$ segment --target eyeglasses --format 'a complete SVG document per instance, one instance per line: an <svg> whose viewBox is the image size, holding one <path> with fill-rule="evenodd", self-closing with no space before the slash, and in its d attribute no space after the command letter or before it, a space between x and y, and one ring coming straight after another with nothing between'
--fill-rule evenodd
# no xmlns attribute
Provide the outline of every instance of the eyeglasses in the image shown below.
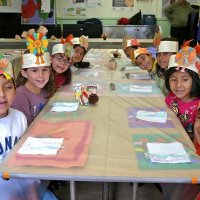
<svg viewBox="0 0 200 200"><path fill-rule="evenodd" d="M63 61L63 63L68 65L69 63L70 65L70 61L67 57L67 60L65 57L59 56L55 56L53 57L57 59L56 60L62 63Z"/></svg>

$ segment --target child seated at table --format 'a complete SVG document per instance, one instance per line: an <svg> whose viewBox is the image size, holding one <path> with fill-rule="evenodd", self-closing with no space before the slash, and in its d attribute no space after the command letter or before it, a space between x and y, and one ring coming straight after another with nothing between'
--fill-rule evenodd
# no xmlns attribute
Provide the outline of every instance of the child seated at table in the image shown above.
<svg viewBox="0 0 200 200"><path fill-rule="evenodd" d="M135 50L139 48L137 47L140 47L140 43L136 40L138 39L133 39L123 38L123 44L122 42L123 49L125 53L128 58L131 58L132 55Z"/></svg>
<svg viewBox="0 0 200 200"><path fill-rule="evenodd" d="M69 84L71 83L72 75L70 67L71 66L70 59L72 50L69 44L65 43L67 44L57 44L53 46L52 51L51 62L52 60L52 68L54 75L56 89L62 86L63 85Z"/></svg>
<svg viewBox="0 0 200 200"><path fill-rule="evenodd" d="M139 47L138 49L134 51L134 58L136 65L140 67L143 70L147 70L152 77L155 75L156 69L156 65L157 61L156 60L148 50L147 48L141 48Z"/></svg>
<svg viewBox="0 0 200 200"><path fill-rule="evenodd" d="M1 148L0 159L0 164L4 160L10 151L24 133L27 127L27 121L25 116L22 112L12 108L10 108L11 105L15 96L15 86L13 76L11 63L0 54L0 128L1 132L0 143ZM56 200L53 194L44 188L41 184L40 180L27 179L23 178L19 179L20 178L12 178L8 180L0 179L0 189L1 199L6 200L16 199L17 200L33 200L33 199L37 200L41 199L45 200L49 199L50 200Z"/></svg>
<svg viewBox="0 0 200 200"><path fill-rule="evenodd" d="M32 122L46 104L50 97L52 97L55 91L55 87L54 76L51 67L51 61L50 54L44 51L45 48L47 50L48 43L46 38L43 34L39 33L30 36L27 40L28 42L27 44L28 50L33 53L27 53L22 55L22 68L16 80L16 88L17 86L16 95L12 107L21 111L25 114L29 125ZM37 38L41 38L40 43L44 45L39 48L37 48L38 41Z"/></svg>
<svg viewBox="0 0 200 200"><path fill-rule="evenodd" d="M199 63L199 59L197 58L195 50L192 47L186 46L179 51L176 55L171 55L169 61L169 65L165 75L165 81L166 87L169 91L169 92L165 99L166 103L175 113L179 119L184 128L195 145L197 149L197 153L200 155L198 150L199 140L197 131L200 127L200 122L198 112L200 104L200 80L198 75L199 71L198 69ZM163 194L164 200L173 199L179 200L188 199L195 199L200 190L200 186L197 184L181 184L173 183L169 184L162 184Z"/></svg>
<svg viewBox="0 0 200 200"><path fill-rule="evenodd" d="M78 68L85 68L89 67L89 64L81 61L83 60L83 59L88 49L88 37L84 36L83 34L80 38L76 37L71 40L71 41L73 44L74 53L73 54L71 58L71 61L73 65L74 66Z"/></svg>
<svg viewBox="0 0 200 200"><path fill-rule="evenodd" d="M182 49L175 55L170 55L169 65L165 75L165 81L166 87L169 92L165 99L166 104L174 111L186 131L193 142L195 141L194 129L194 125L197 118L198 111L200 104L200 80L198 74L199 72L196 66L200 63L196 56L196 51L191 47L187 46Z"/></svg>
<svg viewBox="0 0 200 200"><path fill-rule="evenodd" d="M165 86L165 83L164 74L168 67L169 61L170 56L178 52L178 43L175 39L171 38L163 38L158 46L157 53L157 60L156 69L156 73L154 77L157 84L159 88L160 88L164 95L167 95L168 92Z"/></svg>

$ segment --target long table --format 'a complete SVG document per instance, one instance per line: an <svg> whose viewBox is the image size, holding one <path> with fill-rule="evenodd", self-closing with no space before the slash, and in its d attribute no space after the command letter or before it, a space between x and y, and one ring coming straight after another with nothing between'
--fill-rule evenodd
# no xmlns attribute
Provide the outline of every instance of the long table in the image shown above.
<svg viewBox="0 0 200 200"><path fill-rule="evenodd" d="M15 177L25 178L32 177L47 180L69 180L71 184L71 199L75 199L75 181L82 181L119 182L133 182L133 199L136 199L137 182L180 183L199 183L200 178L199 161L194 154L195 150L193 145L179 121L175 115L165 104L163 95L160 90L156 87L154 80L139 80L132 77L132 74L141 74L145 72L133 66L120 49L122 57L115 59L117 66L117 70L109 70L104 66L112 58L112 49L91 49L83 60L91 62L91 69L81 69L75 72L74 71L72 84L60 88L33 122L19 142L15 146L4 162L0 166L1 176L10 178ZM46 120L49 123L55 123L77 121L88 121L93 123L94 127L91 142L89 146L88 156L84 166L78 167L59 167L39 166L19 166L17 161L11 165L9 163L12 157L16 155L18 150L33 131L42 120ZM145 155L145 144L149 141L161 142L180 141L196 160L196 164L152 164ZM58 101L74 101L74 86L82 83L93 84L98 84L99 102L94 106L79 106L78 110L74 113L54 113L50 112L51 104ZM164 110L168 112L167 124L145 123L135 119L135 114L137 110L155 110L157 111ZM151 85L153 89L151 93L135 92L131 92L130 87L133 85ZM114 89L110 87L110 83L114 84ZM127 68L124 72L122 67ZM127 72L131 76L127 77Z"/></svg>

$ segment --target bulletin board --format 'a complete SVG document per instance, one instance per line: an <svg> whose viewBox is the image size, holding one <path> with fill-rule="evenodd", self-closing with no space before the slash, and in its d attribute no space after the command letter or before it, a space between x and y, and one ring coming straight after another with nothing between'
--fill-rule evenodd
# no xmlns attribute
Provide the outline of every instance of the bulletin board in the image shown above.
<svg viewBox="0 0 200 200"><path fill-rule="evenodd" d="M21 11L21 0L0 0L0 13L20 13Z"/></svg>
<svg viewBox="0 0 200 200"><path fill-rule="evenodd" d="M21 9L22 7L21 16L21 23L24 24L55 24L56 9L55 8L55 0L31 0L33 1L27 0L22 0L21 3Z"/></svg>

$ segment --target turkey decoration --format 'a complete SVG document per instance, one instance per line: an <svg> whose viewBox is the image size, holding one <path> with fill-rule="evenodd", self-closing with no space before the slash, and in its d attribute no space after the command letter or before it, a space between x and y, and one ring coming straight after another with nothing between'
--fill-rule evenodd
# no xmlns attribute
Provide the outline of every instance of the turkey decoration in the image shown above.
<svg viewBox="0 0 200 200"><path fill-rule="evenodd" d="M87 105L93 105L97 103L99 99L98 95L97 94L97 85L95 84L83 84L81 85L76 88L75 89L75 97L76 99L80 104L85 106L85 105L89 106Z"/></svg>

